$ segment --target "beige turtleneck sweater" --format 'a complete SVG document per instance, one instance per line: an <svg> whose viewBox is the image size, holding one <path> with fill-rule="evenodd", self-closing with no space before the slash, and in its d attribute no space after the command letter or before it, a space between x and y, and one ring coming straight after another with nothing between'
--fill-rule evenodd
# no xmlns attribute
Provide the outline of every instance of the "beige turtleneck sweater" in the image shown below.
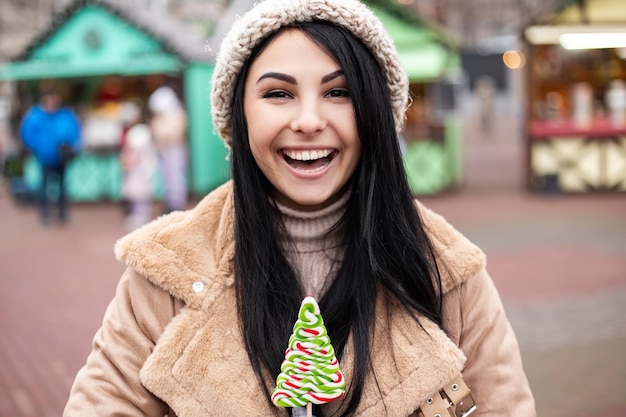
<svg viewBox="0 0 626 417"><path fill-rule="evenodd" d="M330 229L334 226L345 212L350 193L345 193L339 200L329 206L317 211L311 212L298 211L278 204L286 229L292 240L293 246L283 241L281 246L289 263L300 278L307 295L311 295L319 299L325 288L334 278L342 260L344 249L341 245L341 230L334 230L329 234Z"/></svg>

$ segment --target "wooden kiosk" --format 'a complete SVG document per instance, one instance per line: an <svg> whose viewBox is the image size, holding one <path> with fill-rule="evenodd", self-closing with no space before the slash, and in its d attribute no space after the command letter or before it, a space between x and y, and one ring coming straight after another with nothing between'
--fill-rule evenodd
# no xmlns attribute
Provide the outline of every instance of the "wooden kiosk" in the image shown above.
<svg viewBox="0 0 626 417"><path fill-rule="evenodd" d="M551 193L620 192L626 191L626 8L622 0L588 0L584 2L571 2L543 25L531 26L524 31L527 59L527 119L526 124L528 185L532 190Z"/></svg>
<svg viewBox="0 0 626 417"><path fill-rule="evenodd" d="M83 127L83 151L69 166L66 180L69 197L75 201L119 200L121 189L121 170L119 166L116 127L121 101L132 99L144 106L150 94L165 80L176 90L185 105L189 118L188 138L190 153L189 185L191 194L202 195L217 187L229 177L229 165L226 160L227 150L212 128L208 95L209 83L214 64L213 57L204 47L206 41L164 15L155 16L149 11L120 0L73 0L58 14L49 27L41 33L10 63L0 66L0 79L16 82L19 93L19 105L23 113L36 99L41 82L52 83L60 87L66 103L72 106L80 116ZM33 190L38 187L39 173L37 163L30 157L25 166L25 180ZM155 183L155 194L159 193L159 185Z"/></svg>

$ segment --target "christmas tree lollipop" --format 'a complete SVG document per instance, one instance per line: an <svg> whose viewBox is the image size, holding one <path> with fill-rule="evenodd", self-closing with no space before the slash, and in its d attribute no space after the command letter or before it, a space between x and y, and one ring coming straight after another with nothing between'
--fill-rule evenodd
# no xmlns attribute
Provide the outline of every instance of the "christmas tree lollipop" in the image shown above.
<svg viewBox="0 0 626 417"><path fill-rule="evenodd" d="M311 415L311 404L325 404L343 396L345 389L345 381L339 368L339 364L322 319L318 305L315 299L309 296L302 301L297 321L294 326L281 368L281 372L276 379L276 387L272 395L272 401L275 405L283 407L307 407L307 415Z"/></svg>

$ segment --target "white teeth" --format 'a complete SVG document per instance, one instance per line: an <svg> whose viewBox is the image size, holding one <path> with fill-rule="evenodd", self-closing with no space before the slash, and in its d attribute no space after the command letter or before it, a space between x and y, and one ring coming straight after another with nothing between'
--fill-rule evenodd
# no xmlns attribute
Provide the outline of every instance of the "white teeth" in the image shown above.
<svg viewBox="0 0 626 417"><path fill-rule="evenodd" d="M299 151L284 151L285 155L286 155L291 159L302 161L309 161L324 158L331 154L333 152L329 149L325 149L321 150L318 150L298 152Z"/></svg>

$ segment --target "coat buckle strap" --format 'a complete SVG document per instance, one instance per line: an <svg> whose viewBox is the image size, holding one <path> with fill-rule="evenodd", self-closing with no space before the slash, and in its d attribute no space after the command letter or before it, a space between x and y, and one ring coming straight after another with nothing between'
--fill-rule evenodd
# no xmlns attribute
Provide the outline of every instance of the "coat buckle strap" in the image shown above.
<svg viewBox="0 0 626 417"><path fill-rule="evenodd" d="M416 417L466 417L472 414L477 408L469 388L463 380L461 374L459 374L445 386L423 402L420 407Z"/></svg>

